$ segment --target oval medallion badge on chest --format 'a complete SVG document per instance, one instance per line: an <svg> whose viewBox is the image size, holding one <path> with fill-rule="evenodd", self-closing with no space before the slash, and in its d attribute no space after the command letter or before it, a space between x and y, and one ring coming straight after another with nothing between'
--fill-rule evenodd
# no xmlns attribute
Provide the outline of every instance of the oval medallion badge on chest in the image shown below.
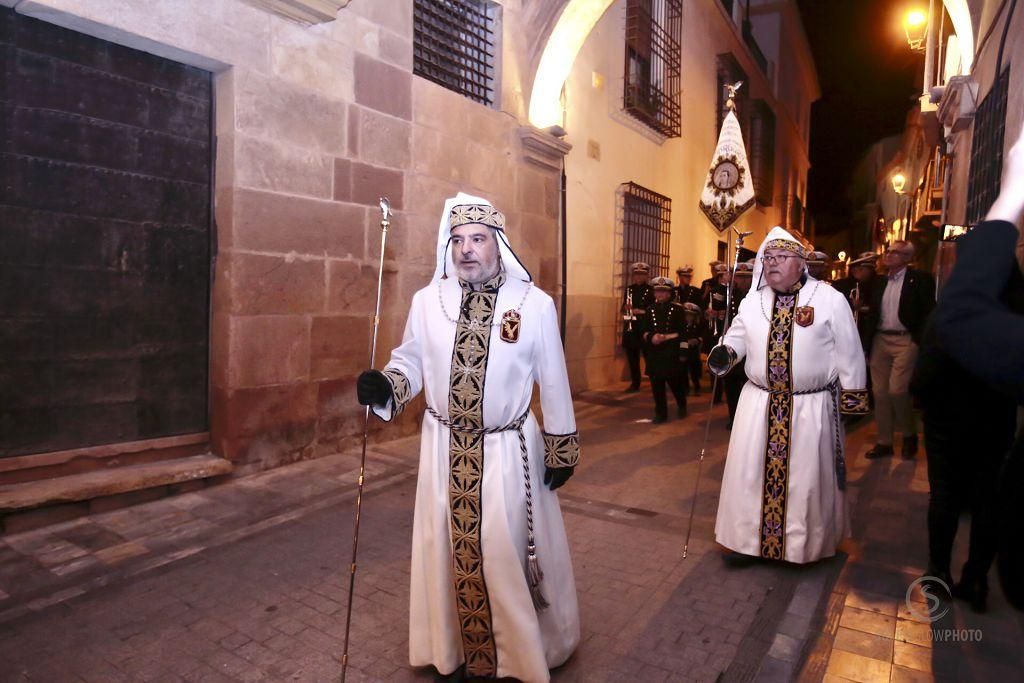
<svg viewBox="0 0 1024 683"><path fill-rule="evenodd" d="M500 337L503 342L514 343L518 341L520 333L521 323L521 316L516 310L508 310L502 316L500 328Z"/></svg>

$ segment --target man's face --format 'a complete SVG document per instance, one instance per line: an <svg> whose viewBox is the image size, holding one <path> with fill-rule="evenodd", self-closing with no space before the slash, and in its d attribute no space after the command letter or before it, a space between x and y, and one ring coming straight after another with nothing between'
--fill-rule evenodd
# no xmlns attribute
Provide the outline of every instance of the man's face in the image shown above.
<svg viewBox="0 0 1024 683"><path fill-rule="evenodd" d="M647 274L640 272L634 272L632 275L632 281L634 285L641 285L647 283Z"/></svg>
<svg viewBox="0 0 1024 683"><path fill-rule="evenodd" d="M811 276L817 279L821 279L826 272L826 264L822 263L818 263L812 264L808 263L808 271Z"/></svg>
<svg viewBox="0 0 1024 683"><path fill-rule="evenodd" d="M690 286L692 281L692 273L680 273L678 276L679 282L681 286Z"/></svg>
<svg viewBox="0 0 1024 683"><path fill-rule="evenodd" d="M661 288L654 289L654 295L656 302L660 303L664 303L670 300L672 296L672 292L669 290Z"/></svg>
<svg viewBox="0 0 1024 683"><path fill-rule="evenodd" d="M783 249L769 249L765 251L763 267L764 276L769 286L778 291L787 291L798 281L803 270L805 261L793 252Z"/></svg>
<svg viewBox="0 0 1024 683"><path fill-rule="evenodd" d="M471 284L480 284L494 277L498 271L499 253L497 239L491 228L477 224L468 224L452 229L451 251L453 264L460 279Z"/></svg>
<svg viewBox="0 0 1024 683"><path fill-rule="evenodd" d="M738 290L746 292L750 290L752 281L752 274L747 271L738 271L734 279L735 286Z"/></svg>
<svg viewBox="0 0 1024 683"><path fill-rule="evenodd" d="M907 244L899 242L896 242L887 249L883 257L883 262L887 269L892 270L898 270L907 266L913 257L913 253Z"/></svg>
<svg viewBox="0 0 1024 683"><path fill-rule="evenodd" d="M870 280L875 273L875 271L873 267L866 265L857 265L852 268L852 275L859 283L864 283Z"/></svg>

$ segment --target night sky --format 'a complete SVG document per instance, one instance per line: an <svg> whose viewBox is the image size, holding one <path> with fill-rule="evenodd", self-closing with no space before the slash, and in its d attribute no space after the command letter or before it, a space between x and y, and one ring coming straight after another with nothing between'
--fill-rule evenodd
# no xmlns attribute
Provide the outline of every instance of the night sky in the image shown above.
<svg viewBox="0 0 1024 683"><path fill-rule="evenodd" d="M927 7L927 3L910 0L797 0L816 62L823 97L813 106L811 129L811 168L808 192L808 208L816 221L818 234L832 233L850 226L851 206L845 195L853 170L871 145L881 138L901 132L922 78L923 57L908 48L900 23L900 14L913 5Z"/></svg>

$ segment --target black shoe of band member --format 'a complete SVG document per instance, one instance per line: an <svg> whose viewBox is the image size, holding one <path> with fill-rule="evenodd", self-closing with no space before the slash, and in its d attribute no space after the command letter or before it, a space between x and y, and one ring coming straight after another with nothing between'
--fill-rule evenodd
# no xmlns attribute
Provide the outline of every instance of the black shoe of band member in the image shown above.
<svg viewBox="0 0 1024 683"><path fill-rule="evenodd" d="M666 422L667 422L667 416L655 416L652 420L652 424L662 424Z"/></svg>
<svg viewBox="0 0 1024 683"><path fill-rule="evenodd" d="M888 444L876 444L873 448L866 453L865 457L868 459L876 459L886 457L890 457L894 455L894 451L892 445Z"/></svg>
<svg viewBox="0 0 1024 683"><path fill-rule="evenodd" d="M901 455L903 459L912 459L916 456L918 449L918 439L917 435L903 437Z"/></svg>

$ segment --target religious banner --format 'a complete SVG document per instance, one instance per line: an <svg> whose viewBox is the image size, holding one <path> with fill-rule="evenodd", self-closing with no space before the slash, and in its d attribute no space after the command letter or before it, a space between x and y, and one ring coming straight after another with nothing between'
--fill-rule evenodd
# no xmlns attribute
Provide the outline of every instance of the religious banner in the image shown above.
<svg viewBox="0 0 1024 683"><path fill-rule="evenodd" d="M728 111L723 122L718 143L701 196L700 208L719 232L723 232L733 225L740 216L755 205L755 194L740 125L735 113L734 95L741 83L729 87Z"/></svg>

